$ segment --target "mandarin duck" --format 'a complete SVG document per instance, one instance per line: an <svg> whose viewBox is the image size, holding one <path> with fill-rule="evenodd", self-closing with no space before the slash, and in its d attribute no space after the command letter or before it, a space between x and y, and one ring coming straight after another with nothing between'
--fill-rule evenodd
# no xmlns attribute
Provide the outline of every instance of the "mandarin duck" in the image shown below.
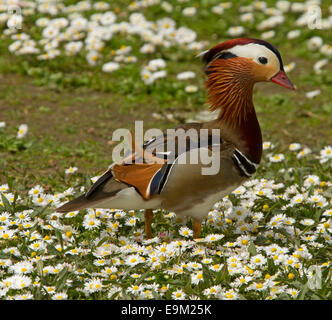
<svg viewBox="0 0 332 320"><path fill-rule="evenodd" d="M89 208L110 208L128 210L144 209L146 238L152 238L151 226L154 208L174 212L178 215L191 217L194 238L199 238L202 219L207 216L215 203L233 191L254 174L262 157L262 136L253 103L253 87L256 82L271 81L291 90L295 90L295 87L288 78L284 70L281 55L273 45L263 40L248 38L239 38L225 41L202 53L202 59L205 63L206 83L208 98L207 102L211 111L219 110L217 119L203 123L187 123L176 127L176 134L160 135L147 142L140 148L133 143L134 151L120 162L112 164L107 170L90 188L86 193L56 209L57 212L67 212ZM194 163L182 160L203 149L220 165L218 170L212 174L203 174L203 168L207 166L203 158ZM194 142L188 140L187 132L191 130L198 132ZM212 147L218 146L217 152ZM170 145L176 146L171 150Z"/></svg>

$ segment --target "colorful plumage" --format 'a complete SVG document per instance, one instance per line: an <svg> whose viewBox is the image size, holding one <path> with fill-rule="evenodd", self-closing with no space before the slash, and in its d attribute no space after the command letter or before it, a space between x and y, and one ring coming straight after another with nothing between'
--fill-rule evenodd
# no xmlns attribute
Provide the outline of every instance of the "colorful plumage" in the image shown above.
<svg viewBox="0 0 332 320"><path fill-rule="evenodd" d="M188 123L176 128L175 134L159 136L144 144L142 148L136 147L133 153L120 163L113 164L95 183L88 192L58 208L57 212L66 212L88 208L145 209L145 230L147 239L152 236L151 224L153 217L153 209L160 208L174 212L179 215L190 216L193 220L194 238L199 236L202 219L208 214L214 203L231 192L254 174L262 156L262 136L252 100L254 83L264 81L271 81L294 91L294 86L286 76L280 54L276 48L263 40L246 38L239 38L226 41L215 46L201 55L206 65L208 101L211 110L220 110L217 119L203 123ZM206 151L207 156L220 164L220 170L214 174L203 174L206 163L202 157L196 164L185 161L189 156L194 156L198 152ZM188 132L199 132L195 135L188 137ZM217 145L218 153L214 150Z"/></svg>

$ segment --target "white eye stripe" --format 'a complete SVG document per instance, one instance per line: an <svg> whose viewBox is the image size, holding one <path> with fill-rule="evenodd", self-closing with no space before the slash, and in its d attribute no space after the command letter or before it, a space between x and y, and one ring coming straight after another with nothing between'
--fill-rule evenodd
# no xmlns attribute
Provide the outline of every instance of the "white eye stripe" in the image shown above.
<svg viewBox="0 0 332 320"><path fill-rule="evenodd" d="M261 64L258 59L260 58L258 57L264 57L268 60L268 64L277 70L276 71L276 72L280 70L280 65L279 60L275 53L263 45L258 44L254 43L248 43L250 44L243 45L239 45L235 46L229 50L228 51L238 56L239 57L243 57L247 58L252 59Z"/></svg>

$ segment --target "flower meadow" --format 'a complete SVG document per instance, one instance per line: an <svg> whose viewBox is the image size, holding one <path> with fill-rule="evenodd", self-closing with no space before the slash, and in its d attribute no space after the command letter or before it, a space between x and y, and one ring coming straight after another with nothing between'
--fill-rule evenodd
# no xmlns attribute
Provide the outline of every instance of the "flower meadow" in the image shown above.
<svg viewBox="0 0 332 320"><path fill-rule="evenodd" d="M109 209L90 209L62 214L56 212L55 208L87 190L98 177L89 175L86 169L77 164L80 157L95 161L84 149L75 155L65 150L67 165L56 169L52 184L20 182L26 171L0 168L0 300L44 299L55 300L80 299L163 299L178 300L219 299L223 300L332 299L332 174L332 143L307 141L307 127L301 141L297 140L287 144L281 143L276 136L263 143L264 155L258 171L253 178L216 203L202 225L201 239L194 239L190 219L177 217L175 213L154 209L153 238L146 241L144 231L144 212ZM311 62L306 67L311 78L301 76L306 85L299 94L302 104L313 104L330 90L331 80L328 73L332 51L332 7L321 1L292 2L288 1L254 1L224 2L208 0L71 1L30 1L0 0L0 48L16 60L14 64L0 62L0 70L31 77L37 85L57 90L84 88L124 95L128 100L146 104L156 101L162 105L174 103L177 109L158 110L148 115L156 120L165 119L174 124L179 107L198 112L205 101L204 85L197 55L222 39L253 35L271 42L286 39L298 56ZM43 152L51 148L49 144L33 138L28 121L10 124L0 116L0 152L3 157L21 157L19 161L24 164L26 152L44 143ZM292 74L302 67L297 59L285 62L285 71ZM284 107L290 100L274 97L268 103ZM312 12L318 8L325 14L312 20ZM322 101L323 112L331 112L331 104ZM42 106L37 111L50 116L48 106ZM36 152L34 162L43 161L43 154ZM306 115L314 120L318 117L307 111ZM203 111L196 119L206 121ZM55 149L47 154L61 150L55 143ZM268 102L260 99L258 105Z"/></svg>
<svg viewBox="0 0 332 320"><path fill-rule="evenodd" d="M45 192L43 186L37 185L29 190L27 194L12 194L12 186L5 184L1 185L0 241L1 249L0 261L1 271L0 292L2 299L229 299L312 299L331 298L331 258L332 230L331 171L332 147L326 147L318 154L308 153L303 156L300 144L290 144L287 154L276 153L271 143L265 142L263 147L273 153L266 155L262 166L268 177L274 171L277 179L257 177L245 183L215 205L203 224L202 238L194 240L189 219L178 217L174 213L155 210L153 229L155 237L146 241L144 237L144 212L112 209L90 209L60 214L52 209L86 188L82 185L53 194ZM76 169L72 168L65 173L71 177L67 179L83 180ZM320 176L311 174L313 169L319 170ZM287 166L291 161L295 167Z"/></svg>

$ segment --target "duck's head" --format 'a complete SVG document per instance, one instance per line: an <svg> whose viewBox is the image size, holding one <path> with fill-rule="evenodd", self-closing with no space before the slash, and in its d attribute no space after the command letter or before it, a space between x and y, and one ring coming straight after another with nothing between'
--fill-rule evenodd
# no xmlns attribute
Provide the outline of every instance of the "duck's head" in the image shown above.
<svg viewBox="0 0 332 320"><path fill-rule="evenodd" d="M238 38L225 41L215 46L209 50L203 53L203 59L206 63L206 72L209 77L216 79L223 76L230 80L233 76L235 80L247 82L252 84L256 82L267 81L271 81L291 90L297 89L288 78L283 68L283 64L281 56L278 50L271 44L263 40L248 38Z"/></svg>
<svg viewBox="0 0 332 320"><path fill-rule="evenodd" d="M206 69L207 79L206 83L208 91L208 102L211 111L220 109L218 119L232 127L238 127L245 122L249 114L254 114L254 108L252 99L253 93L253 87L256 82L269 81L276 83L290 90L295 90L296 88L288 78L283 68L283 64L280 53L274 46L263 40L247 38L239 38L226 41L215 46L209 50L203 53L203 59L206 63Z"/></svg>

